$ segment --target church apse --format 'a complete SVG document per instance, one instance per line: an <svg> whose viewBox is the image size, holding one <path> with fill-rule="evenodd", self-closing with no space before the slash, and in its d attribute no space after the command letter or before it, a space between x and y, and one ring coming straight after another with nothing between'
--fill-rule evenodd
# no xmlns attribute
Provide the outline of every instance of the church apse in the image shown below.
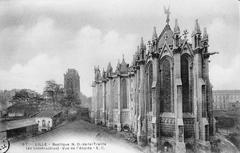
<svg viewBox="0 0 240 153"><path fill-rule="evenodd" d="M114 127L119 131L128 130L136 136L139 145L149 145L151 152L155 152L167 150L174 152L180 151L185 153L187 149L193 150L197 146L201 145L206 148L210 148L210 136L214 136L213 130L215 126L212 121L212 107L208 107L212 104L211 98L212 90L208 75L208 62L209 58L212 54L208 52L208 42L206 30L204 32L204 37L202 37L200 27L197 20L196 20L192 36L192 42L188 42L187 31L181 32L176 19L173 31L170 25L169 10L166 10L167 17L166 24L158 36L155 26L153 31L152 40L148 41L147 47L142 37L133 58L131 64L128 64L123 56L121 64L119 61L114 71L108 65L107 75L102 76L99 69L95 72L93 100L94 105L92 113L102 111L107 113L107 127ZM98 100L103 95L98 92L106 93L107 106L106 110L100 110L98 103L104 106L105 101ZM100 84L107 84L106 88L100 88Z"/></svg>

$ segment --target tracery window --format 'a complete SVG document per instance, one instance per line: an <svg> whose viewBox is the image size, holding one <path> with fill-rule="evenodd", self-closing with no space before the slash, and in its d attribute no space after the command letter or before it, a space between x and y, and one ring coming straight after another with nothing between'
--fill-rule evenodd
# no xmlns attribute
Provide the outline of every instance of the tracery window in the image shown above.
<svg viewBox="0 0 240 153"><path fill-rule="evenodd" d="M170 60L169 58L165 58L160 61L160 112L173 112L172 95L172 82L171 84L172 79L171 68Z"/></svg>
<svg viewBox="0 0 240 153"><path fill-rule="evenodd" d="M124 109L128 108L127 97L127 83L125 78L124 78L122 79L121 80L121 100L122 108Z"/></svg>
<svg viewBox="0 0 240 153"><path fill-rule="evenodd" d="M152 110L152 86L153 78L152 73L153 75L152 63L150 63L147 68L147 86L146 84L147 88L146 93L147 109L147 112L151 112Z"/></svg>
<svg viewBox="0 0 240 153"><path fill-rule="evenodd" d="M182 108L183 112L186 112L191 113L192 111L192 103L190 83L190 76L191 72L190 74L189 60L189 56L186 54L185 54L181 56L181 72L182 88Z"/></svg>

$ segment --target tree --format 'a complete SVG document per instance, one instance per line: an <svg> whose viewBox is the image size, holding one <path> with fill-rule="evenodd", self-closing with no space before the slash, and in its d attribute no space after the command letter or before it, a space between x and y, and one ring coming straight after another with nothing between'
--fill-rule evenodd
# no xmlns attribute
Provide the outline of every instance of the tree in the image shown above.
<svg viewBox="0 0 240 153"><path fill-rule="evenodd" d="M28 93L26 89L21 89L20 91L16 92L17 93L13 96L13 100L21 99L25 99L29 98L29 97Z"/></svg>
<svg viewBox="0 0 240 153"><path fill-rule="evenodd" d="M11 96L11 99L9 102L13 104L11 105L19 103L26 103L37 102L41 100L41 99L40 95L36 92L32 90L28 89L22 89L15 91L13 96L12 94L12 97L10 92L12 92L13 91L9 91L3 92L7 95Z"/></svg>
<svg viewBox="0 0 240 153"><path fill-rule="evenodd" d="M19 103L21 103L29 100L29 98L30 98L28 93L26 89L22 89L18 91L17 91L10 101L8 102L12 103L12 105Z"/></svg>
<svg viewBox="0 0 240 153"><path fill-rule="evenodd" d="M46 80L46 85L44 89L44 93L48 94L46 95L50 97L51 97L52 100L54 104L60 100L61 95L63 95L63 88L61 84L57 84L54 80L48 80L47 82Z"/></svg>

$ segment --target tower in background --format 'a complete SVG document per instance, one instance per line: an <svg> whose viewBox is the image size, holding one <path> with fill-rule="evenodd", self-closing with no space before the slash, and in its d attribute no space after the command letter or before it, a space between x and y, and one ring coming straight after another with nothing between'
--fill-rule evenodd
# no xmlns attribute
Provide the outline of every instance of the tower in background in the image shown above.
<svg viewBox="0 0 240 153"><path fill-rule="evenodd" d="M73 96L74 99L80 99L80 78L78 73L77 70L73 69L68 69L66 73L64 75L64 88L65 94L68 98L68 96Z"/></svg>

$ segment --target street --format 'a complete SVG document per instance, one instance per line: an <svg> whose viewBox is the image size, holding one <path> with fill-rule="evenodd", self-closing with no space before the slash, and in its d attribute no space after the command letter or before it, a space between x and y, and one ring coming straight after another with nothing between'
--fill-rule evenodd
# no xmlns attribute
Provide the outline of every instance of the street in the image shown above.
<svg viewBox="0 0 240 153"><path fill-rule="evenodd" d="M8 152L12 153L31 152L43 153L48 152L80 152L88 153L95 152L100 152L98 153L107 152L112 153L113 151L117 153L117 152L132 153L139 153L141 152L137 145L128 142L122 138L119 138L116 133L111 133L107 132L106 128L92 124L88 122L81 120L77 120L75 121L66 123L65 125L60 126L57 128L44 134L29 138L19 141L11 143L10 148Z"/></svg>

